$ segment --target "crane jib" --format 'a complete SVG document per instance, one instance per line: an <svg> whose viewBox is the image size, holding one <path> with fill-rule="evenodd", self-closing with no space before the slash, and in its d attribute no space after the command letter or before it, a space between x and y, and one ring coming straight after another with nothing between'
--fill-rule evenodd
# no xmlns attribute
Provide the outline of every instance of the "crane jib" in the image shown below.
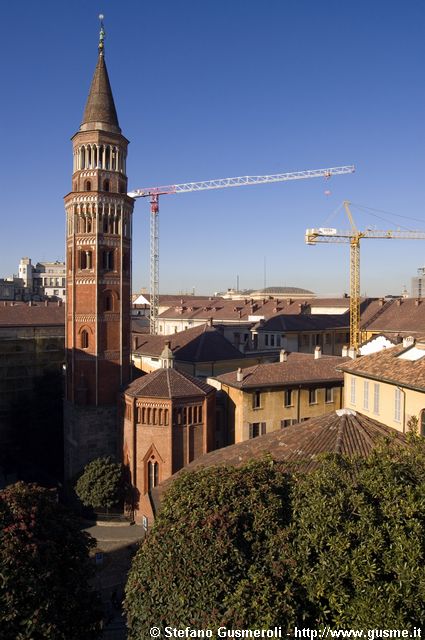
<svg viewBox="0 0 425 640"><path fill-rule="evenodd" d="M269 175L255 176L244 176L225 178L163 186L149 187L135 190L127 194L132 198L144 197L148 197L152 195L163 195L179 193L187 193L197 191L261 184L319 177L327 179L335 175L352 174L356 168L352 165L312 170L305 170L294 172Z"/></svg>

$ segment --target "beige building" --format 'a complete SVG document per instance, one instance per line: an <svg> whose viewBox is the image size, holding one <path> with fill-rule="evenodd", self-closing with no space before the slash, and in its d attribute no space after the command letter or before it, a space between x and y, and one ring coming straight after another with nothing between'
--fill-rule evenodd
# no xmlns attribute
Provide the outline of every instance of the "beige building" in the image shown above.
<svg viewBox="0 0 425 640"><path fill-rule="evenodd" d="M404 434L409 428L409 422L412 417L418 418L418 429L420 434L425 435L425 340L420 339L416 341L412 338L405 338L401 344L384 349L378 352L363 356L353 361L344 363L340 368L344 373L344 407L360 412Z"/></svg>
<svg viewBox="0 0 425 640"><path fill-rule="evenodd" d="M262 364L207 379L208 383L218 390L217 404L223 407L224 428L227 432L227 444L242 442L291 425L342 407L343 397L343 374L336 369L348 360L348 358L321 355L320 348L317 348L314 355L308 354L281 352L280 362L269 364Z"/></svg>

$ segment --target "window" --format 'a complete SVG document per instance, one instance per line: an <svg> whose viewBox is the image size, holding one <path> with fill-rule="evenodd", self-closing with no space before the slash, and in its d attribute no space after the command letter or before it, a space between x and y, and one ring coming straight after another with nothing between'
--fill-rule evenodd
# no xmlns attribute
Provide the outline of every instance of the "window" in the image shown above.
<svg viewBox="0 0 425 640"><path fill-rule="evenodd" d="M91 183L90 181L86 181L85 186L85 191L91 191Z"/></svg>
<svg viewBox="0 0 425 640"><path fill-rule="evenodd" d="M285 428L292 425L292 424L296 424L297 420L295 419L283 419L285 420L281 420L281 429Z"/></svg>
<svg viewBox="0 0 425 640"><path fill-rule="evenodd" d="M276 346L280 347L281 345L281 337L282 336L278 335L276 337Z"/></svg>
<svg viewBox="0 0 425 640"><path fill-rule="evenodd" d="M264 422L259 422L255 423L249 423L249 438L251 439L257 437L266 433L266 423Z"/></svg>
<svg viewBox="0 0 425 640"><path fill-rule="evenodd" d="M401 390L397 388L395 390L395 398L394 415L394 419L397 423L401 421Z"/></svg>
<svg viewBox="0 0 425 640"><path fill-rule="evenodd" d="M334 399L333 396L333 388L325 388L325 403L333 403Z"/></svg>
<svg viewBox="0 0 425 640"><path fill-rule="evenodd" d="M261 408L261 393L258 391L254 391L252 398L252 406L254 409L259 408Z"/></svg>
<svg viewBox="0 0 425 640"><path fill-rule="evenodd" d="M265 334L265 346L268 346L269 344L269 335L267 334Z"/></svg>
<svg viewBox="0 0 425 640"><path fill-rule="evenodd" d="M150 491L151 489L159 484L159 464L152 458L148 463L148 490Z"/></svg>
<svg viewBox="0 0 425 640"><path fill-rule="evenodd" d="M92 267L92 251L89 251L83 250L79 252L79 265L81 270L87 269L91 269Z"/></svg>
<svg viewBox="0 0 425 640"><path fill-rule="evenodd" d="M363 408L367 410L369 409L369 383L368 381L364 381L363 386Z"/></svg>
<svg viewBox="0 0 425 640"><path fill-rule="evenodd" d="M309 335L302 335L302 345L308 347L310 342L309 337Z"/></svg>
<svg viewBox="0 0 425 640"><path fill-rule="evenodd" d="M309 389L309 404L317 404L317 389Z"/></svg>
<svg viewBox="0 0 425 640"><path fill-rule="evenodd" d="M354 377L352 377L350 383L350 402L351 404L355 404L356 400L356 381Z"/></svg>
<svg viewBox="0 0 425 640"><path fill-rule="evenodd" d="M284 391L284 406L287 407L293 406L293 389L288 389Z"/></svg>
<svg viewBox="0 0 425 640"><path fill-rule="evenodd" d="M379 395L380 387L378 383L375 383L374 386L374 409L373 409L375 414L379 414Z"/></svg>
<svg viewBox="0 0 425 640"><path fill-rule="evenodd" d="M324 341L325 345L330 345L331 343L331 334L327 333L326 333L324 337Z"/></svg>
<svg viewBox="0 0 425 640"><path fill-rule="evenodd" d="M84 329L81 333L81 348L83 349L87 349L89 345L89 336L87 331L85 330Z"/></svg>
<svg viewBox="0 0 425 640"><path fill-rule="evenodd" d="M103 187L103 191L108 192L110 191L110 185L109 180L104 180Z"/></svg>
<svg viewBox="0 0 425 640"><path fill-rule="evenodd" d="M103 250L102 261L102 265L104 270L106 271L110 271L114 269L114 251L112 250L105 250L104 252Z"/></svg>
<svg viewBox="0 0 425 640"><path fill-rule="evenodd" d="M275 346L275 336L276 335L272 334L270 336L270 346Z"/></svg>

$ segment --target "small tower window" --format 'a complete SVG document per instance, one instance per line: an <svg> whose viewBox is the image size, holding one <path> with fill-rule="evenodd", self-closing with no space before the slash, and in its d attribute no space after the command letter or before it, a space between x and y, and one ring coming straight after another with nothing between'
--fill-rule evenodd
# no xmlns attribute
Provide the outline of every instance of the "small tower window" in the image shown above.
<svg viewBox="0 0 425 640"><path fill-rule="evenodd" d="M109 180L104 180L103 185L103 191L108 192L110 191L110 184Z"/></svg>
<svg viewBox="0 0 425 640"><path fill-rule="evenodd" d="M111 293L106 293L105 298L105 302L104 307L105 305L105 311L112 311L113 309L113 298Z"/></svg>
<svg viewBox="0 0 425 640"><path fill-rule="evenodd" d="M85 191L91 191L91 181L87 180L89 181L86 181L85 186Z"/></svg>
<svg viewBox="0 0 425 640"><path fill-rule="evenodd" d="M84 329L81 333L81 348L83 349L87 349L89 346L89 336L87 331L85 330Z"/></svg>
<svg viewBox="0 0 425 640"><path fill-rule="evenodd" d="M112 250L105 250L102 257L103 265L102 265L104 270L107 271L112 271L114 268L114 251Z"/></svg>
<svg viewBox="0 0 425 640"><path fill-rule="evenodd" d="M152 458L148 463L148 489L149 491L159 484L159 464Z"/></svg>
<svg viewBox="0 0 425 640"><path fill-rule="evenodd" d="M82 250L79 254L80 257L79 264L81 270L87 269L91 269L92 267L92 253L93 252L89 251Z"/></svg>

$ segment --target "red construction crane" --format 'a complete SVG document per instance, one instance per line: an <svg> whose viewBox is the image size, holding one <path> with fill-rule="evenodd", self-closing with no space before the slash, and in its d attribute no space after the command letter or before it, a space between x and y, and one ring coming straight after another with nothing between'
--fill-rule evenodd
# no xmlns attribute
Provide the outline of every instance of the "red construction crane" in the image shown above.
<svg viewBox="0 0 425 640"><path fill-rule="evenodd" d="M150 334L157 334L157 325L159 293L159 196L164 195L225 188L286 181L319 177L327 179L333 176L353 173L355 169L353 165L315 170L307 170L281 174L257 176L245 176L212 180L138 189L127 194L132 198L149 197L151 214L150 223Z"/></svg>

